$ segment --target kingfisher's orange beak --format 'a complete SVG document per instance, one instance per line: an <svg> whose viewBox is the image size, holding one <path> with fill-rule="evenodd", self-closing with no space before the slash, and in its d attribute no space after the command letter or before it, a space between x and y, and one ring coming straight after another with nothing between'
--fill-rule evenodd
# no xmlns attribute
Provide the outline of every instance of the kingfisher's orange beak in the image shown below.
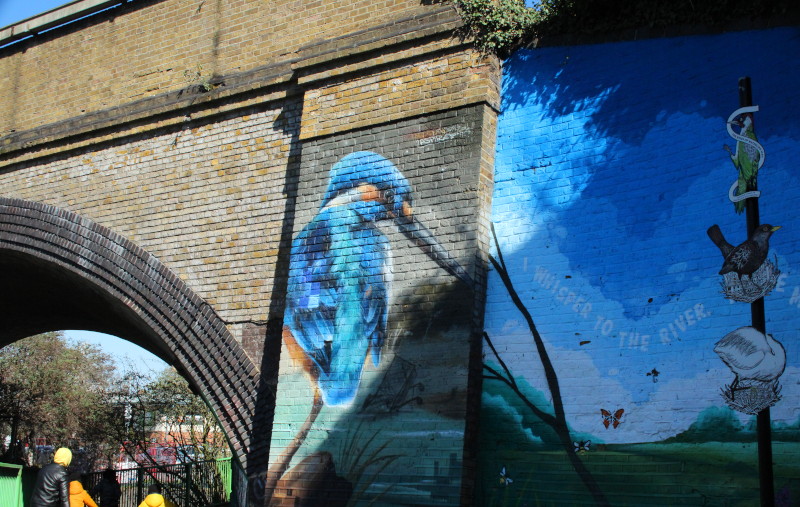
<svg viewBox="0 0 800 507"><path fill-rule="evenodd" d="M407 202L404 201L402 207L402 213L405 218L410 219L413 217L413 209L411 205Z"/></svg>

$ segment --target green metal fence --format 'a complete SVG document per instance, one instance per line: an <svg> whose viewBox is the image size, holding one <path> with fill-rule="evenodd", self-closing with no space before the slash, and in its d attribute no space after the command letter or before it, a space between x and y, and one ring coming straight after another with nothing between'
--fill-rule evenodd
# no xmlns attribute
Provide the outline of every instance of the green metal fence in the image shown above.
<svg viewBox="0 0 800 507"><path fill-rule="evenodd" d="M0 463L0 504L4 507L23 507L22 482L22 473L23 467L19 465Z"/></svg>

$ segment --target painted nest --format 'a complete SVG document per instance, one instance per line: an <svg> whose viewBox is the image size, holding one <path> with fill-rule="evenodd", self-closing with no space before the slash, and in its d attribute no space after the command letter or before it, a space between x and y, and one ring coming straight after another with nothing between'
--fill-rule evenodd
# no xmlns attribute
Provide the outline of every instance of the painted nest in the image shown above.
<svg viewBox="0 0 800 507"><path fill-rule="evenodd" d="M767 260L751 275L742 275L741 277L735 272L726 273L723 277L721 284L725 298L734 300L740 302L751 303L768 294L777 284L778 278L781 273L777 267L777 258L774 263Z"/></svg>
<svg viewBox="0 0 800 507"><path fill-rule="evenodd" d="M751 415L755 415L763 410L776 404L781 398L780 394L781 386L777 381L773 382L745 381L739 383L735 391L728 385L721 389L721 393L728 406L734 410Z"/></svg>

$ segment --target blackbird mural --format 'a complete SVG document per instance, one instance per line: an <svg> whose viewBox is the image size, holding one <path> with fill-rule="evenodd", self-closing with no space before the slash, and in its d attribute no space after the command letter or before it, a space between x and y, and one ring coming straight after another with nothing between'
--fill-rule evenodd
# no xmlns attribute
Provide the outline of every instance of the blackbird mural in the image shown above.
<svg viewBox="0 0 800 507"><path fill-rule="evenodd" d="M726 240L719 227L716 223L707 230L707 234L723 255L724 260L719 274L725 276L722 284L725 297L739 301L750 303L770 292L776 285L780 272L775 265L767 260L769 249L769 240L773 233L782 227L763 224L754 229L749 238L735 247Z"/></svg>
<svg viewBox="0 0 800 507"><path fill-rule="evenodd" d="M742 275L752 276L762 265L766 259L769 248L768 242L770 237L781 226L773 226L766 224L756 228L748 240L735 247L726 241L717 224L708 229L708 234L720 250L725 260L719 274L723 275L734 271L741 279Z"/></svg>

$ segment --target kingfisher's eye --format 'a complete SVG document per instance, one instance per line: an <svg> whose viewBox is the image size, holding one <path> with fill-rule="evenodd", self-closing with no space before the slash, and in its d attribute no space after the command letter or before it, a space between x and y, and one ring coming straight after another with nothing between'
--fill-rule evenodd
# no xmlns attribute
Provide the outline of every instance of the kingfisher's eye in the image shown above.
<svg viewBox="0 0 800 507"><path fill-rule="evenodd" d="M388 189L384 191L383 196L385 202L389 203L393 203L395 194L393 190L389 189Z"/></svg>

